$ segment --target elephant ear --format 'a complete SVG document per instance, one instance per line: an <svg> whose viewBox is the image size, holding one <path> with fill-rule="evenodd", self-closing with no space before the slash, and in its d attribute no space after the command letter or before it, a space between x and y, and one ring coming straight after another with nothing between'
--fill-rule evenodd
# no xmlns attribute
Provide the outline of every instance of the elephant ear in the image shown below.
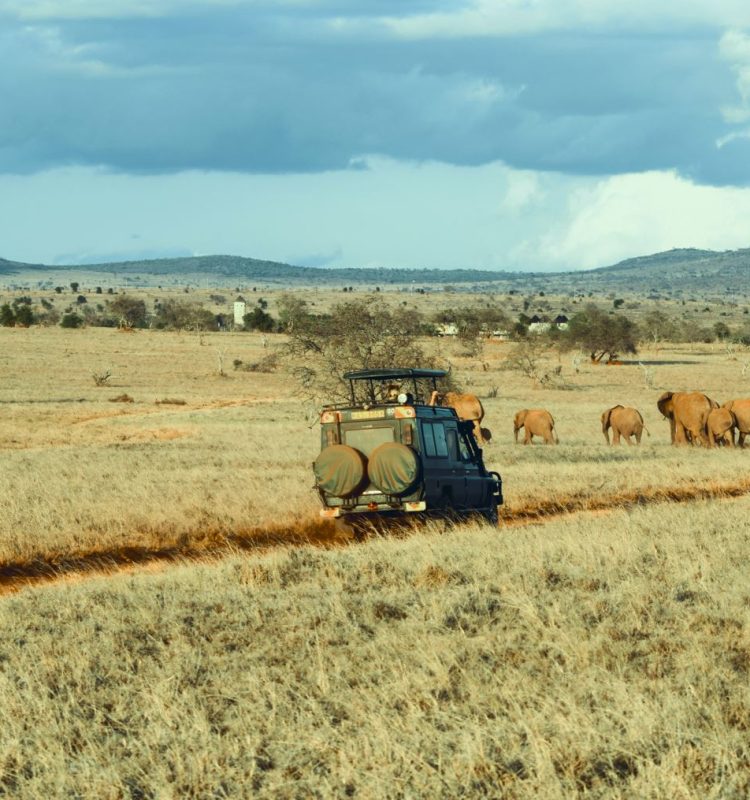
<svg viewBox="0 0 750 800"><path fill-rule="evenodd" d="M659 410L663 416L667 417L668 415L665 410L666 404L670 401L673 396L674 392L664 392L660 397L657 402L657 406Z"/></svg>
<svg viewBox="0 0 750 800"><path fill-rule="evenodd" d="M515 426L518 428L524 425L526 414L528 413L528 409L524 409L519 411L515 414L514 421Z"/></svg>
<svg viewBox="0 0 750 800"><path fill-rule="evenodd" d="M610 423L611 414L614 408L610 408L602 413L601 418L602 428L605 429L609 427Z"/></svg>

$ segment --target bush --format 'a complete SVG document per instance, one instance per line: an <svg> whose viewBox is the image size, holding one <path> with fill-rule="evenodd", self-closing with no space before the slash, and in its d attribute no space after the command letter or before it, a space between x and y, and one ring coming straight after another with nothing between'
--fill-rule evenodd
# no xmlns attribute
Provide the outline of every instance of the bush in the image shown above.
<svg viewBox="0 0 750 800"><path fill-rule="evenodd" d="M0 325L6 327L13 327L15 324L15 315L12 309L7 302L0 307Z"/></svg>
<svg viewBox="0 0 750 800"><path fill-rule="evenodd" d="M160 306L155 316L155 327L161 329L209 331L218 329L214 315L208 310L201 307L195 303L187 301L165 300Z"/></svg>
<svg viewBox="0 0 750 800"><path fill-rule="evenodd" d="M145 327L147 318L147 311L145 301L128 295L121 295L108 303L110 312L128 327Z"/></svg>
<svg viewBox="0 0 750 800"><path fill-rule="evenodd" d="M61 327L71 329L80 328L83 324L84 320L80 315L74 312L63 314L60 324Z"/></svg>
<svg viewBox="0 0 750 800"><path fill-rule="evenodd" d="M258 305L250 312L244 315L243 320L244 326L246 330L256 330L262 332L271 332L276 330L277 326L276 322L272 316Z"/></svg>
<svg viewBox="0 0 750 800"><path fill-rule="evenodd" d="M20 305L17 309L15 315L15 323L17 326L28 327L34 323L35 319L34 315L29 305Z"/></svg>

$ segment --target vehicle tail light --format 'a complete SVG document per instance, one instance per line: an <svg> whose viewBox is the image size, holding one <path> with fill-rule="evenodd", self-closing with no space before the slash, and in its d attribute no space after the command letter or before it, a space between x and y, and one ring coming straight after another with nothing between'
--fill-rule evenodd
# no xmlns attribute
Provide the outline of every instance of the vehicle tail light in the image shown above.
<svg viewBox="0 0 750 800"><path fill-rule="evenodd" d="M323 424L337 422L337 415L335 411L324 411L321 415L321 423Z"/></svg>
<svg viewBox="0 0 750 800"><path fill-rule="evenodd" d="M416 413L414 408L410 406L402 406L394 408L394 416L396 419L411 418L416 418Z"/></svg>
<svg viewBox="0 0 750 800"><path fill-rule="evenodd" d="M326 431L326 441L329 446L333 445L338 443L338 433L336 429L332 428Z"/></svg>

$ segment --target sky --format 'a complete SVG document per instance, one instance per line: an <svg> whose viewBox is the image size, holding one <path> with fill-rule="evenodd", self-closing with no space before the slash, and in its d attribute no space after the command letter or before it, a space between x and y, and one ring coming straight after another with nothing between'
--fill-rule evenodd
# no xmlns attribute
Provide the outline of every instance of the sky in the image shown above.
<svg viewBox="0 0 750 800"><path fill-rule="evenodd" d="M197 254L230 254L324 267L454 267L519 270L587 269L676 246L723 250L750 246L750 2L742 0L473 0L0 0L0 257L33 263L66 264Z"/></svg>

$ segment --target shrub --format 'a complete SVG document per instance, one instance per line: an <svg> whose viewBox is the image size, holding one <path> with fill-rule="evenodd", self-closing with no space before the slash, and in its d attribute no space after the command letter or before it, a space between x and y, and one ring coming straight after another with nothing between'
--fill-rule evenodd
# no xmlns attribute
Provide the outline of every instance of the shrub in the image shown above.
<svg viewBox="0 0 750 800"><path fill-rule="evenodd" d="M0 325L7 327L13 327L15 324L15 315L12 309L7 302L0 307Z"/></svg>
<svg viewBox="0 0 750 800"><path fill-rule="evenodd" d="M277 326L274 318L259 305L250 312L244 315L243 320L244 326L246 330L256 330L262 332L271 332L275 330Z"/></svg>
<svg viewBox="0 0 750 800"><path fill-rule="evenodd" d="M209 310L203 308L197 304L189 301L166 300L160 304L155 316L155 327L162 329L191 330L205 331L217 329L215 317Z"/></svg>
<svg viewBox="0 0 750 800"><path fill-rule="evenodd" d="M74 312L70 312L63 315L60 323L60 327L72 329L80 328L83 324L84 320L80 315Z"/></svg>
<svg viewBox="0 0 750 800"><path fill-rule="evenodd" d="M34 323L35 319L34 315L29 305L20 305L17 309L15 315L15 323L17 326L28 327Z"/></svg>
<svg viewBox="0 0 750 800"><path fill-rule="evenodd" d="M108 304L111 313L124 322L127 327L144 327L147 319L147 311L145 301L128 295L120 295Z"/></svg>

